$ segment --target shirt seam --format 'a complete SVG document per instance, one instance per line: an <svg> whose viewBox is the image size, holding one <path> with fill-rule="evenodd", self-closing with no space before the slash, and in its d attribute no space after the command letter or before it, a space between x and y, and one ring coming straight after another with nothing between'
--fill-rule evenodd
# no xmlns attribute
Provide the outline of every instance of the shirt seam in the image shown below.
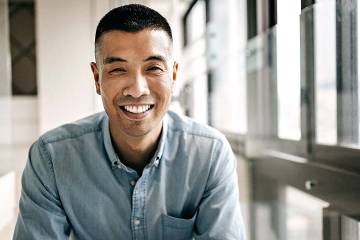
<svg viewBox="0 0 360 240"><path fill-rule="evenodd" d="M221 155L221 151L224 151L224 149L226 146L226 144L222 142L220 142L220 146L218 146L218 150L217 154L212 154L213 157L211 159L211 166L209 170L209 174L206 183L207 181L207 183L204 190L203 196L206 195L208 195L208 191L209 192L218 186L229 180L233 175L236 171L236 167L235 163L229 175L226 176L220 179L212 184L208 185L210 176L212 174L210 174L213 170L215 163L214 164L215 159L219 159ZM215 146L213 151L215 151L216 147Z"/></svg>
<svg viewBox="0 0 360 240"><path fill-rule="evenodd" d="M97 127L97 128L86 129L76 134L74 134L67 136L49 137L49 139L44 139L42 140L44 144L45 145L57 142L65 141L65 140L78 138L88 134L95 133L102 131L102 129L101 127Z"/></svg>
<svg viewBox="0 0 360 240"><path fill-rule="evenodd" d="M48 172L47 173L49 180L55 181L54 182L54 184L56 189L57 197L56 195L54 196L59 202L60 204L60 199L58 194L58 190L56 185L56 181L55 177L53 164L51 160L51 155L46 148L45 144L42 138L39 139L40 143L39 146L41 149L40 153L43 159L44 157L46 161L50 171ZM45 185L50 194L52 194L51 188L44 183L44 187Z"/></svg>
<svg viewBox="0 0 360 240"><path fill-rule="evenodd" d="M168 129L173 131L174 132L181 132L187 134L196 136L203 137L211 139L220 141L221 142L222 142L221 137L216 136L208 134L202 132L198 132L186 130L184 129L174 128L168 127Z"/></svg>
<svg viewBox="0 0 360 240"><path fill-rule="evenodd" d="M203 196L205 195L215 187L213 185L217 186L217 183L210 184L209 182L210 176L213 170L215 164L214 161L220 157L221 153L221 151L220 151L224 145L220 140L220 146L216 147L216 146L213 147L211 156L212 156L210 160L210 165L209 172L207 177L206 184L204 189ZM219 149L219 151L216 150Z"/></svg>
<svg viewBox="0 0 360 240"><path fill-rule="evenodd" d="M47 137L46 134L42 136L43 141L45 144L63 141L64 140L77 138L90 133L95 133L103 130L102 129L101 122L105 121L104 120L104 117L100 115L97 118L91 126L84 127L77 133L73 133L71 132L65 135L61 136L51 136L51 135ZM76 126L76 122L64 125L58 128L59 129L63 129L68 130L68 127L72 126L72 127Z"/></svg>

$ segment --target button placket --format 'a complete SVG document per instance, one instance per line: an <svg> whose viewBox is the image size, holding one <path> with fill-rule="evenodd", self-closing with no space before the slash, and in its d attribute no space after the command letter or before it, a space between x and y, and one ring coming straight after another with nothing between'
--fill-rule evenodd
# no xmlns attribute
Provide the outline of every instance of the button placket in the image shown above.
<svg viewBox="0 0 360 240"><path fill-rule="evenodd" d="M146 195L146 191L148 175L148 170L144 169L143 174L134 185L132 196L132 216L133 234L133 238L136 239L145 239L145 233L146 229L145 222L145 213ZM131 183L133 181L130 181L130 185Z"/></svg>

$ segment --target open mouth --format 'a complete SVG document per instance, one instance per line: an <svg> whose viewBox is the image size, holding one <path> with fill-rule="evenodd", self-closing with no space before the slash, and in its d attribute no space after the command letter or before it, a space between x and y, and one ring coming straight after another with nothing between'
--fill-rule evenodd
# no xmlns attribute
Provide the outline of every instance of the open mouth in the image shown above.
<svg viewBox="0 0 360 240"><path fill-rule="evenodd" d="M126 112L134 114L140 114L145 113L150 110L154 107L154 104L149 104L147 105L130 105L120 106L121 109Z"/></svg>

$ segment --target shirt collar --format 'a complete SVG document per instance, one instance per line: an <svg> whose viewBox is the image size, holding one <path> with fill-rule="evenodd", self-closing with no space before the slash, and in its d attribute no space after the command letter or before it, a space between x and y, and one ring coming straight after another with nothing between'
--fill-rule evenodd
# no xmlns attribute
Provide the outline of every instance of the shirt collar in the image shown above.
<svg viewBox="0 0 360 240"><path fill-rule="evenodd" d="M118 167L122 168L127 171L133 171L133 170L122 163L119 158L112 144L110 133L109 124L109 119L106 113L102 123L102 128L103 138L105 150L108 156L110 163L113 168L118 168ZM160 161L163 155L166 139L168 128L168 123L167 114L165 114L162 124L162 130L160 140L158 144L157 149L155 153L150 162L145 168L150 167L153 165L157 167L160 163Z"/></svg>

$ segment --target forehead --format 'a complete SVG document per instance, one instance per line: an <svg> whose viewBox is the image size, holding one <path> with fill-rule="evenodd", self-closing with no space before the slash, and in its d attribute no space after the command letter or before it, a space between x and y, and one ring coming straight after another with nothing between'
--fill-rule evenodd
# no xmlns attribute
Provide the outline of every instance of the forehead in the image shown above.
<svg viewBox="0 0 360 240"><path fill-rule="evenodd" d="M117 30L110 31L105 33L101 36L97 45L97 51L102 57L115 56L125 56L129 55L142 57L156 54L157 55L162 55L165 57L169 57L172 52L172 43L166 32L161 30L156 30L146 29L141 31L135 32L128 32Z"/></svg>

